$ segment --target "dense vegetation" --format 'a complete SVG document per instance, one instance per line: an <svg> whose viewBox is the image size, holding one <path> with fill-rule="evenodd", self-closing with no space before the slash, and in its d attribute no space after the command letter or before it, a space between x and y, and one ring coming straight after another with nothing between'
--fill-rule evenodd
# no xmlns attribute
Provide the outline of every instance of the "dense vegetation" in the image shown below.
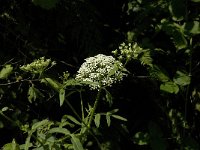
<svg viewBox="0 0 200 150"><path fill-rule="evenodd" d="M144 0L103 0L99 1L83 0L0 0L0 7L0 142L0 149L5 150L26 150L30 149L41 150L81 150L85 149L92 150L116 150L125 149L148 150L200 150L200 131L200 50L200 25L199 21L200 15L200 0L154 0L150 1Z"/></svg>

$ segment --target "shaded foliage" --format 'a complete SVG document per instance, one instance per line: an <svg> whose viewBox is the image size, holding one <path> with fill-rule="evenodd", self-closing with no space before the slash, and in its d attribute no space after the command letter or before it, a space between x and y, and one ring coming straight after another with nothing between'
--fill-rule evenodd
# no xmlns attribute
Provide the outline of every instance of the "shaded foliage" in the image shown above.
<svg viewBox="0 0 200 150"><path fill-rule="evenodd" d="M17 149L24 147L27 149L37 143L37 147L63 149L76 149L80 150L84 148L93 149L124 149L125 144L132 149L151 149L155 150L166 149L186 149L195 150L199 149L200 132L199 127L200 104L199 47L200 32L199 9L200 4L198 0L174 0L170 1L160 0L147 1L143 0L131 0L127 1L117 0L102 1L80 0L9 0L0 2L0 70L0 146ZM102 101L95 110L93 118L82 115L92 112L94 100L98 92L88 90L85 86L92 83L79 83L74 80L74 75L85 58L101 53L111 55L111 51L115 50L117 59L124 63L129 73L126 79L122 82L106 89L101 94ZM29 63L40 56L45 56L57 61L57 65L38 75L19 70L20 66ZM91 134L86 132L86 126L82 123L86 121L93 119ZM116 114L118 110L124 118ZM77 114L81 116L82 122L78 119ZM68 69L69 73L61 74ZM34 135L40 142L33 139ZM54 138L60 139L58 143ZM81 134L76 134L79 129Z"/></svg>

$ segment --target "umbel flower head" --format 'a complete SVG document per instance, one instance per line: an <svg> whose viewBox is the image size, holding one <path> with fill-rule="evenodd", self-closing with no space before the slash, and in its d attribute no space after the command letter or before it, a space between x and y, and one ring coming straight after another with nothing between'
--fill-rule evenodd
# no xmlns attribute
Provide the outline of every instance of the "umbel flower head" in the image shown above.
<svg viewBox="0 0 200 150"><path fill-rule="evenodd" d="M142 63L140 64L152 66L152 61L153 61L151 57L150 50L148 49L144 49L140 47L137 43L127 43L129 44L122 43L121 45L120 43L119 49L117 49L111 52L116 56L117 56L120 61L126 60L125 61L127 62L134 59L137 60L138 60Z"/></svg>
<svg viewBox="0 0 200 150"><path fill-rule="evenodd" d="M116 60L115 59L115 58L111 56L107 56L102 54L99 54L93 57L86 58L84 63L81 66L77 73L76 78L77 80L95 83L98 83L96 84L89 84L90 88L93 89L98 89L102 86L112 86L112 84L122 80L124 75L127 75L124 73L125 69L122 64L122 63Z"/></svg>
<svg viewBox="0 0 200 150"><path fill-rule="evenodd" d="M51 61L51 59L45 59L45 57L42 57L38 59L29 64L21 66L20 69L26 72L31 72L29 73L37 74L41 73L46 69L48 68L46 67L51 67L55 65L56 64L55 61Z"/></svg>

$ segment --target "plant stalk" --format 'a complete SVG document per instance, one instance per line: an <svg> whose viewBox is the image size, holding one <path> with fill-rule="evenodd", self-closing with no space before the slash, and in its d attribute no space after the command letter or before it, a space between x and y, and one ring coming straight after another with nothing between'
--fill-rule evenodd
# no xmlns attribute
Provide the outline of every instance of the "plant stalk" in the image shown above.
<svg viewBox="0 0 200 150"><path fill-rule="evenodd" d="M92 121L96 110L98 105L101 93L102 89L101 86L99 90L100 91L98 91L96 99L93 107L91 111L90 117L88 123L88 128L92 127L91 126Z"/></svg>

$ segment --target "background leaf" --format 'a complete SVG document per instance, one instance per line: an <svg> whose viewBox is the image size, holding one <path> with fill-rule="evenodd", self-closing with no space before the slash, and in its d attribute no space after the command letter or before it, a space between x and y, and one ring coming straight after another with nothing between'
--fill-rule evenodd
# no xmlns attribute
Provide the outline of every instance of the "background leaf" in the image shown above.
<svg viewBox="0 0 200 150"><path fill-rule="evenodd" d="M200 34L200 25L199 21L195 21L191 22L188 22L184 23L182 27L183 29L186 33L190 33L196 35L196 34Z"/></svg>
<svg viewBox="0 0 200 150"><path fill-rule="evenodd" d="M0 72L0 79L4 79L8 78L8 76L12 73L13 69L13 67L9 64L5 65L4 67Z"/></svg>
<svg viewBox="0 0 200 150"><path fill-rule="evenodd" d="M179 87L173 82L166 82L160 85L160 90L164 91L168 93L172 93L177 94L179 91Z"/></svg>
<svg viewBox="0 0 200 150"><path fill-rule="evenodd" d="M79 139L80 138L78 138L73 134L71 134L71 141L73 145L74 150L84 150L82 145Z"/></svg>
<svg viewBox="0 0 200 150"><path fill-rule="evenodd" d="M134 138L134 143L138 145L148 145L149 143L149 134L148 133L138 132L134 135L133 140Z"/></svg>
<svg viewBox="0 0 200 150"><path fill-rule="evenodd" d="M169 6L169 10L172 16L172 19L176 21L180 21L184 19L185 13L185 7L186 7L185 5L185 1L183 0L172 0Z"/></svg>
<svg viewBox="0 0 200 150"><path fill-rule="evenodd" d="M150 144L153 150L166 150L167 148L167 144L163 137L163 134L160 128L156 123L152 122L150 122L148 126L149 130L150 140Z"/></svg>
<svg viewBox="0 0 200 150"><path fill-rule="evenodd" d="M31 1L35 4L33 5L39 6L45 9L50 9L55 7L59 0L33 0Z"/></svg>

